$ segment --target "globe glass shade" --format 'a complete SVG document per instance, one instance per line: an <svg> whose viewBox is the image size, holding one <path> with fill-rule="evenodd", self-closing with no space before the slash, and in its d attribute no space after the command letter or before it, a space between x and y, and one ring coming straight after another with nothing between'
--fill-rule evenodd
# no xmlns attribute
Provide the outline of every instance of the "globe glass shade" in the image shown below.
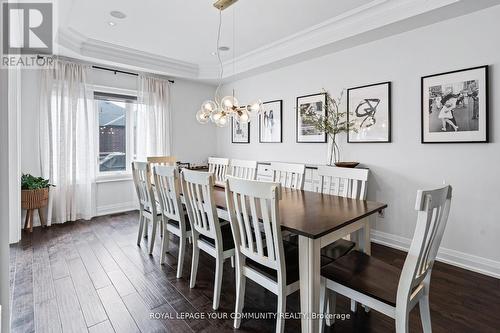
<svg viewBox="0 0 500 333"><path fill-rule="evenodd" d="M208 113L203 110L199 110L196 114L196 118L198 122L202 124L206 124L209 121L210 117L209 113Z"/></svg>

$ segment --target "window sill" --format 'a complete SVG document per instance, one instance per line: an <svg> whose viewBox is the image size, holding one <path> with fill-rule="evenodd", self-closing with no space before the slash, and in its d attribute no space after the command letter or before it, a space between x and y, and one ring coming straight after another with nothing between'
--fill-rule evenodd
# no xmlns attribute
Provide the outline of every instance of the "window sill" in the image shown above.
<svg viewBox="0 0 500 333"><path fill-rule="evenodd" d="M115 174L104 175L100 175L96 177L96 182L97 184L102 183L115 182L130 181L134 180L131 173L113 173Z"/></svg>

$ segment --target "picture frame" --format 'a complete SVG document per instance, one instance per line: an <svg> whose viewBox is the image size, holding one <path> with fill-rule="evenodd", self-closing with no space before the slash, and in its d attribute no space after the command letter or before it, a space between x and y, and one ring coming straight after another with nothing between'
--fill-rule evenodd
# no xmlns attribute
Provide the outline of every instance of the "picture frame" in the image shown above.
<svg viewBox="0 0 500 333"><path fill-rule="evenodd" d="M250 122L249 122L245 124L241 124L238 122L233 118L231 118L231 143L236 144L249 144L250 142Z"/></svg>
<svg viewBox="0 0 500 333"><path fill-rule="evenodd" d="M421 78L421 143L489 143L489 81L488 77L489 65L480 66L425 76Z"/></svg>
<svg viewBox="0 0 500 333"><path fill-rule="evenodd" d="M351 88L347 90L347 122L354 121L354 127L358 132L348 132L347 137L347 142L352 143L390 143L392 139L391 118L391 82L388 81Z"/></svg>
<svg viewBox="0 0 500 333"><path fill-rule="evenodd" d="M323 131L319 131L310 124L308 124L307 119L301 117L301 113L305 112L311 108L320 115L326 117L327 113L326 104L327 106L327 98L326 93L319 93L296 97L296 143L327 143L327 134Z"/></svg>
<svg viewBox="0 0 500 333"><path fill-rule="evenodd" d="M259 143L282 143L283 135L282 120L282 116L283 100L275 100L273 101L263 102L264 111L258 115L259 129Z"/></svg>

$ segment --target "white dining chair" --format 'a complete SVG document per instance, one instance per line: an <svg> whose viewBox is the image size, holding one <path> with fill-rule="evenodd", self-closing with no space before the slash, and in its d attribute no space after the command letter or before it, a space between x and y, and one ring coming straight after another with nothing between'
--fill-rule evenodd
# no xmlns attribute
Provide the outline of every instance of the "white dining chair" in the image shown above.
<svg viewBox="0 0 500 333"><path fill-rule="evenodd" d="M330 299L329 304L331 313L335 313L335 305L336 293L341 294L388 316L395 319L397 333L408 332L409 313L415 305L419 304L421 321L424 332L432 332L429 302L429 288L433 266L443 236L449 213L452 195L452 189L450 185L436 190L418 190L415 208L418 213L417 222L413 237L407 257L401 270L392 265L360 252L354 251L332 263L322 267L321 291L322 311L326 308L326 299Z"/></svg>
<svg viewBox="0 0 500 333"><path fill-rule="evenodd" d="M140 245L141 239L144 232L144 238L148 238L148 221L151 221L152 225L151 239L150 240L149 254L153 254L153 250L159 221L161 221L161 213L157 206L151 182L149 166L147 162L132 162L132 169L133 179L139 203L139 215L140 213L139 222L139 229L137 241L137 245Z"/></svg>
<svg viewBox="0 0 500 333"><path fill-rule="evenodd" d="M153 172L155 180L155 186L161 208L162 220L164 232L162 240L160 263L165 264L165 255L169 249L169 232L179 237L179 247L177 269L177 278L182 277L183 264L186 245L186 240L191 236L191 228L181 201L181 193L179 172L177 166L154 166Z"/></svg>
<svg viewBox="0 0 500 333"><path fill-rule="evenodd" d="M272 162L268 168L273 174L273 182L279 182L283 187L296 189L303 190L304 186L305 166L304 164L299 164L276 162Z"/></svg>
<svg viewBox="0 0 500 333"><path fill-rule="evenodd" d="M318 166L318 172L319 180L316 192L360 200L365 200L367 192L367 184L370 170L362 168L347 168L324 166Z"/></svg>
<svg viewBox="0 0 500 333"><path fill-rule="evenodd" d="M192 262L190 282L190 288L194 288L196 281L200 249L216 259L213 305L214 310L218 309L219 305L223 271L223 264L226 259L234 257L234 243L230 225L226 223L222 225L219 221L213 195L214 177L212 173L202 172L183 169L181 173L181 180L182 190L192 231L192 241L193 245Z"/></svg>
<svg viewBox="0 0 500 333"><path fill-rule="evenodd" d="M278 296L276 332L284 332L284 320L283 315L286 311L286 297L299 289L298 248L292 245L285 246L282 240L280 226L279 203L281 187L280 183L246 180L228 176L225 187L227 206L235 244L236 258L236 299L234 327L239 329L241 322L241 315L244 303L246 284L247 277ZM263 224L263 228L259 225L259 221Z"/></svg>
<svg viewBox="0 0 500 333"><path fill-rule="evenodd" d="M210 157L209 156L208 161L209 172L214 174L214 183L217 185L223 185L229 168L229 159L225 158Z"/></svg>
<svg viewBox="0 0 500 333"><path fill-rule="evenodd" d="M155 166L164 165L169 165L171 166L176 165L176 158L173 156L149 156L148 158L147 156L147 161L149 169L148 169L150 173L149 175L152 186L153 184L153 189L154 197L157 203L157 207L159 205L159 201L158 196L156 192L155 181L153 173L153 170ZM164 225L162 222L160 225L160 233L161 237L163 237L164 229Z"/></svg>
<svg viewBox="0 0 500 333"><path fill-rule="evenodd" d="M325 166L318 166L317 170L319 178L318 185L313 189L319 193L340 196L360 200L366 200L366 192L369 173L369 169L362 169L344 168ZM321 251L322 255L334 260L346 254L357 245L352 241L347 239L340 239L329 245L323 247ZM298 246L298 237L294 235L286 238L288 241ZM366 224L365 228L369 228L369 221L367 220Z"/></svg>
<svg viewBox="0 0 500 333"><path fill-rule="evenodd" d="M256 178L257 168L257 161L243 160L235 159L231 159L229 165L229 170L227 174L235 177L244 179L253 180Z"/></svg>
<svg viewBox="0 0 500 333"><path fill-rule="evenodd" d="M325 166L318 166L317 170L319 178L318 184L315 188L315 192L326 194L339 196L359 200L366 200L367 186L369 174L369 170L365 169L345 168ZM357 245L351 239L341 239L321 249L322 254L334 260L346 254ZM370 229L369 221L367 218L364 228L368 228L368 234Z"/></svg>
<svg viewBox="0 0 500 333"><path fill-rule="evenodd" d="M366 200L367 188L367 184L370 170L362 168L346 168L326 166L318 166L317 170L319 178L319 182L315 189L316 192L326 194L339 196L359 200ZM322 255L334 260L343 256L356 247L355 238L355 234L348 236L350 239L340 239L329 245L322 248L321 251ZM369 219L366 219L364 225L365 232L369 235L370 229ZM357 306L355 301L351 299L351 310L355 313ZM366 306L365 310L370 310Z"/></svg>
<svg viewBox="0 0 500 333"><path fill-rule="evenodd" d="M146 158L149 165L149 170L152 172L155 166L163 165L164 166L172 166L176 165L176 158L173 156L150 156ZM153 185L154 183L154 177L151 173L151 181Z"/></svg>

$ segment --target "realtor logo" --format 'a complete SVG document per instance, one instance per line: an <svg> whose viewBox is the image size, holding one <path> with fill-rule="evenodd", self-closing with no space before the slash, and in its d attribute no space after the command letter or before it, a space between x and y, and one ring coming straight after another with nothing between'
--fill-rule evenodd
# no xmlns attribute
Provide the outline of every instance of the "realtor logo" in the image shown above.
<svg viewBox="0 0 500 333"><path fill-rule="evenodd" d="M2 19L3 23L3 50L4 54L15 55L25 55L44 54L48 55L52 54L53 48L53 7L52 3L3 3L3 15Z"/></svg>

